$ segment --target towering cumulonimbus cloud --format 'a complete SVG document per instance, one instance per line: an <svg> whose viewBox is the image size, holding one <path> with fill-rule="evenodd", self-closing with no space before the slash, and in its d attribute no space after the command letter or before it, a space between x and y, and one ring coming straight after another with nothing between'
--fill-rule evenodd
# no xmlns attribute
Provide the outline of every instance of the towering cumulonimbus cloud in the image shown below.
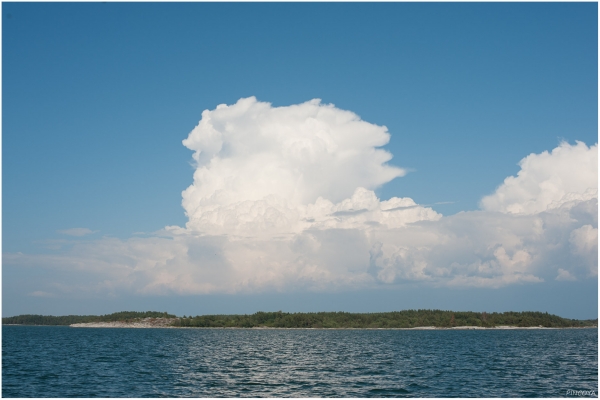
<svg viewBox="0 0 600 400"><path fill-rule="evenodd" d="M380 200L372 190L405 174L406 170L387 164L393 156L382 148L391 138L386 128L362 120L355 114L315 100L286 107L275 107L251 97L204 112L198 125L182 143L194 152L195 169L192 185L183 191L182 205L189 220L185 227L169 226L148 238L104 238L93 241L76 241L51 254L3 254L4 265L54 270L57 282L44 281L31 287L31 293L58 293L80 287L81 292L163 294L237 293L266 291L359 289L410 283L417 285L496 288L509 285L598 279L598 244L597 145L562 143L550 152L530 155L521 160L518 176L506 178L495 192L481 199L481 210L445 216L404 196Z"/></svg>
<svg viewBox="0 0 600 400"><path fill-rule="evenodd" d="M432 210L417 206L412 200L395 198L381 203L371 190L405 174L406 170L386 164L393 156L379 147L388 143L390 136L386 128L363 121L355 114L315 100L286 107L275 107L251 97L240 100L231 106L221 105L212 111L204 110L200 123L182 143L194 152L193 157L196 162L193 184L183 192L183 206L189 219L186 227L192 231L246 236L297 233L314 226L329 227L342 226L371 220L396 224L440 217ZM419 208L411 211L400 209L408 207Z"/></svg>

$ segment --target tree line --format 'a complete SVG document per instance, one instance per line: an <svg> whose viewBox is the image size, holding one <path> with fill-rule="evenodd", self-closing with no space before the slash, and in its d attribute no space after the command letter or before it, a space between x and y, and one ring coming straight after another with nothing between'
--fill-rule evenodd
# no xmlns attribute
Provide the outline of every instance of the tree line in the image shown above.
<svg viewBox="0 0 600 400"><path fill-rule="evenodd" d="M127 321L151 317L152 318L176 318L176 316L165 312L150 311L146 312L141 312L126 311L103 315L98 316L90 315L47 316L41 315L22 315L2 318L2 324L37 325L69 325L77 323L100 322Z"/></svg>
<svg viewBox="0 0 600 400"><path fill-rule="evenodd" d="M373 313L324 312L308 313L261 312L250 315L209 315L190 317L184 317L174 321L173 325L183 327L231 327L246 328L261 327L284 328L410 328L428 326L447 328L462 326L493 327L505 325L523 327L576 327L597 326L597 320L573 320L542 312L515 312L493 313L461 312L419 309L393 312Z"/></svg>
<svg viewBox="0 0 600 400"><path fill-rule="evenodd" d="M460 312L437 310L420 309L378 313L319 312L314 313L259 312L249 315L210 315L184 316L180 318L166 312L136 312L128 311L98 316L90 315L47 316L39 315L24 315L2 318L2 324L39 325L69 325L77 323L122 321L131 322L144 318L174 318L173 326L184 327L245 328L267 327L272 328L411 328L428 326L447 328L464 326L485 327L507 326L528 327L552 327L557 328L597 326L598 320L578 320L562 318L552 314L537 312L512 312L496 313Z"/></svg>

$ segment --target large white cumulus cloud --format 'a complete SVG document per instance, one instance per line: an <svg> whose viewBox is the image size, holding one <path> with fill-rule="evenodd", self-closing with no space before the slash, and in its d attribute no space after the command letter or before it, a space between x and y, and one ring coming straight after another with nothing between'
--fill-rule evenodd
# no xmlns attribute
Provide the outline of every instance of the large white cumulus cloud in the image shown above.
<svg viewBox="0 0 600 400"><path fill-rule="evenodd" d="M168 226L153 237L122 240L107 238L73 245L60 253L32 255L4 254L4 264L51 269L67 280L82 277L75 283L48 282L30 290L48 293L79 289L84 292L190 293L233 293L272 290L329 290L372 287L410 282L433 286L473 286L494 288L514 284L597 279L598 268L597 183L597 145L561 143L556 149L523 158L518 176L507 178L494 193L481 199L481 209L445 217L405 196L380 200L372 190L406 173L403 169L387 164L393 156L382 148L391 138L386 128L363 121L355 114L315 100L287 107L275 107L251 98L203 112L201 121L182 143L192 150L196 168L192 184L183 193L182 203L189 220L185 227Z"/></svg>
<svg viewBox="0 0 600 400"><path fill-rule="evenodd" d="M409 199L393 199L381 203L371 190L405 174L405 170L386 164L393 156L379 147L388 143L390 136L386 128L363 121L355 114L315 100L287 107L275 107L251 97L239 101L232 106L222 105L211 111L203 111L200 123L182 143L194 152L193 156L197 164L193 184L183 192L183 206L189 219L186 228L199 232L249 236L297 233L316 225L329 227L344 226L371 218L388 223L400 224L421 219L437 218L437 214L430 209L396 212L398 208L417 206ZM368 218L364 216L340 222L335 213L368 212Z"/></svg>
<svg viewBox="0 0 600 400"><path fill-rule="evenodd" d="M577 142L575 146L564 142L550 152L546 151L540 154L532 154L524 158L519 164L521 168L516 177L508 177L495 193L482 199L481 205L484 210L506 212L516 214L533 214L560 207L566 203L574 204L578 201L597 198L598 186L598 159L597 144L589 147L585 143Z"/></svg>

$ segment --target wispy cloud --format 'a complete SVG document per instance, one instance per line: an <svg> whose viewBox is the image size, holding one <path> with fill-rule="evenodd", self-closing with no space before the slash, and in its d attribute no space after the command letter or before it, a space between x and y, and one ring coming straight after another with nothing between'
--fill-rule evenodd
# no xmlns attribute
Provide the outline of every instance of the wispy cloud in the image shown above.
<svg viewBox="0 0 600 400"><path fill-rule="evenodd" d="M93 231L87 228L71 228L69 229L63 230L59 230L56 232L66 235L79 237L89 235L97 232L99 231Z"/></svg>
<svg viewBox="0 0 600 400"><path fill-rule="evenodd" d="M36 291L29 293L29 296L38 297L54 297L56 296L52 293L41 291Z"/></svg>

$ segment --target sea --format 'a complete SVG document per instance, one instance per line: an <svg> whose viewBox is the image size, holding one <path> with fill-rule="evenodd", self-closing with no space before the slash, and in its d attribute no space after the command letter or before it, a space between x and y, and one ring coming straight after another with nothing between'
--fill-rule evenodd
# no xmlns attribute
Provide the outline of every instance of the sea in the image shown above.
<svg viewBox="0 0 600 400"><path fill-rule="evenodd" d="M598 397L598 329L490 330L393 330L245 329L75 328L56 326L2 326L2 397L362 397Z"/></svg>

